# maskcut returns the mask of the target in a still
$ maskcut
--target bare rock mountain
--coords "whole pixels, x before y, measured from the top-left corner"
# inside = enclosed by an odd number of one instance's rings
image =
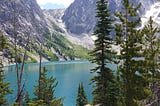
[[[36,0],[0,0],[0,33],[6,36],[7,40],[9,41],[11,46],[10,46],[8,51],[6,52],[9,53],[14,54],[13,50],[14,46],[12,45],[17,44],[17,46],[20,60],[23,54],[24,50],[27,50],[27,55],[26,60],[32,62],[39,61],[39,54],[41,54],[43,58],[42,60],[46,61],[53,60],[67,60],[81,58],[86,58],[87,55],[83,53],[80,54],[75,52],[75,49],[80,48],[78,49],[84,50],[84,48],[78,45],[73,44],[73,43],[66,39],[63,35],[65,31],[64,30],[60,25],[63,22],[59,22],[64,12],[64,10],[47,11],[41,9],[37,3]],[[42,48],[40,51],[40,44],[42,44]],[[29,40],[29,45],[26,46],[26,45]],[[15,40],[15,36],[16,38],[16,43]],[[4,55],[7,56],[8,54]]]
[[[79,34],[85,33],[89,33],[90,31],[94,29],[96,22],[95,15],[96,3],[95,1],[97,0],[75,0],[69,7],[65,12],[65,13],[62,19],[64,20],[62,21],[64,21],[68,31],[72,33]]]
[[[75,0],[67,9],[64,14],[63,19],[62,17],[64,24],[65,22],[66,27],[69,33],[70,32],[79,35],[81,35],[83,33],[92,33],[94,28],[95,28],[96,22],[95,14],[96,12],[96,1],[98,0]],[[150,7],[151,5],[157,1],[158,0],[133,0],[131,1],[135,4],[141,3],[142,5],[139,11],[140,15],[144,14]],[[110,11],[111,9],[112,15],[113,15],[115,11],[119,11],[121,8],[122,0],[108,0],[109,6]]]
[[[38,5],[35,0],[1,0],[0,3],[0,22],[3,28],[0,28],[4,30],[5,30],[6,34],[10,36],[14,36],[13,29],[14,25],[13,27],[14,24],[16,28],[16,31],[22,34],[28,34],[26,33],[30,31],[28,30],[32,30],[32,31],[35,35],[38,39],[41,29],[43,29],[45,33],[48,29],[47,30],[47,25],[43,14],[42,11]]]

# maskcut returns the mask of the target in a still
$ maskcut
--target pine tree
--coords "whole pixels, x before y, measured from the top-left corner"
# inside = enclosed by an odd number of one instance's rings
[[[159,31],[158,27],[154,27],[153,25],[153,21],[151,17],[150,18],[148,22],[148,25],[145,26],[143,30],[144,38],[144,46],[145,44],[144,53],[145,59],[146,63],[145,61],[146,65],[145,66],[148,72],[149,74],[150,72],[150,78],[151,78],[153,82],[157,82],[158,78],[157,76],[159,72],[158,69],[159,69],[158,62],[158,56],[160,51],[159,47],[160,49],[160,46],[158,42],[158,39],[156,35]]]
[[[115,82],[113,74],[113,70],[110,69],[108,64],[109,64],[114,61],[113,60],[114,56],[112,55],[116,54],[112,51],[112,49],[111,45],[113,44],[113,40],[111,36],[111,32],[113,28],[112,23],[113,25],[113,21],[111,18],[110,12],[108,8],[108,1],[106,0],[98,0],[96,4],[97,8],[97,11],[96,16],[98,19],[98,20],[96,27],[96,31],[95,29],[94,34],[97,38],[95,41],[95,47],[93,51],[92,50],[91,55],[93,59],[91,60],[93,64],[94,62],[98,66],[91,70],[91,72],[95,72],[97,73],[96,75],[92,80],[95,85],[94,87],[94,91],[92,92],[94,96],[93,101],[94,104],[99,104],[102,106],[116,106],[117,97],[117,90],[115,86],[116,83]]]
[[[6,50],[7,46],[7,41],[4,35],[2,34],[0,34],[0,106],[5,105],[7,105],[7,98],[6,100],[5,96],[11,93],[11,90],[9,90],[9,83],[8,83],[4,81],[5,79],[5,77],[3,67],[3,53],[5,48]]]
[[[143,35],[141,34],[141,30],[137,30],[137,28],[140,23],[140,19],[137,14],[137,10],[140,8],[141,4],[139,4],[136,6],[129,0],[123,0],[123,6],[121,12],[115,13],[119,22],[119,23],[114,26],[116,26],[115,31],[116,29],[117,43],[119,46],[120,44],[120,54],[118,57],[118,58],[120,61],[118,68],[118,70],[120,74],[121,88],[121,92],[123,96],[123,100],[125,100],[121,102],[124,103],[124,106],[138,106],[140,100],[146,99],[148,96],[150,92],[148,87],[148,83],[149,83],[147,78],[145,75],[148,73],[145,71],[144,62],[145,64],[144,59],[142,59],[143,56],[141,52],[142,50],[142,41]]]
[[[36,97],[37,95],[37,98],[34,98],[35,103],[37,103],[39,105],[56,106],[63,106],[62,101],[63,99],[62,98],[58,99],[54,96],[54,90],[58,83],[56,82],[55,84],[56,79],[52,77],[48,78],[47,78],[46,74],[47,76],[47,71],[45,67],[44,67],[42,72],[41,73],[40,81],[41,83],[41,87],[38,86],[40,85],[36,86],[35,87],[35,91],[34,93]],[[41,90],[38,89],[40,88]],[[38,97],[40,96],[41,98]],[[42,92],[39,92],[40,91]]]
[[[84,88],[83,83],[81,83],[80,85],[79,83],[78,92],[78,93],[76,101],[76,106],[83,106],[87,104],[88,102],[86,94]]]
[[[28,105],[32,102],[31,101],[29,93],[30,92],[26,92],[25,96],[24,100],[25,98],[24,103],[25,101],[24,106],[30,106]]]
[[[143,30],[144,38],[144,43],[145,47],[144,50],[145,64],[146,70],[148,73],[148,78],[150,83],[150,87],[152,91],[152,96],[151,100],[148,100],[152,102],[152,104],[156,105],[160,104],[160,102],[158,98],[160,98],[158,95],[160,94],[160,90],[157,89],[159,89],[160,79],[160,73],[159,69],[160,69],[159,63],[160,65],[160,60],[158,59],[160,52],[160,44],[159,40],[160,38],[159,38],[156,36],[159,31],[158,27],[157,27],[153,25],[153,21],[151,17],[150,18],[147,25],[145,26]]]

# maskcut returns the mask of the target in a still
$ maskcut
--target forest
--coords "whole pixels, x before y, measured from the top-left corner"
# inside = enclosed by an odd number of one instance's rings
[[[112,17],[108,6],[108,0],[97,0],[96,7],[96,16],[95,16],[98,20],[93,35],[96,36],[96,40],[94,41],[95,47],[92,51],[89,52],[90,58],[90,62],[96,64],[96,67],[94,67],[89,71],[96,74],[91,80],[93,99],[91,103],[88,103],[87,97],[85,92],[83,83],[77,84],[79,86],[77,90],[76,106],[84,106],[88,104],[95,106],[160,106],[160,36],[160,30],[154,23],[154,22],[151,16],[148,22],[143,28],[139,28],[141,20],[137,12],[141,5],[141,4],[134,5],[130,0],[123,0],[122,4],[123,6],[120,12],[116,12]],[[47,77],[47,71],[45,67],[42,67],[42,55],[39,51],[39,74],[38,85],[34,85],[34,92],[35,98],[30,98],[29,93],[25,92],[24,94],[25,83],[23,80],[23,75],[26,56],[27,50],[23,50],[21,62],[19,60],[17,42],[16,28],[14,28],[14,45],[13,47],[14,55],[11,56],[14,58],[16,78],[17,88],[17,92],[15,102],[10,106],[63,106],[63,100],[66,98],[56,98],[54,94],[56,92],[55,89],[58,83],[54,77]],[[8,102],[6,96],[7,95],[12,93],[12,89],[8,88],[10,83],[5,81],[5,72],[3,68],[4,57],[3,53],[9,48],[10,44],[7,40],[6,36],[0,31],[0,95],[0,106],[8,106]],[[112,70],[108,65],[112,63],[117,65],[117,71]],[[119,47],[119,54],[113,49],[113,45]],[[25,45],[27,47],[29,44],[29,36]],[[42,44],[40,44],[39,50],[42,50]],[[19,65],[21,66],[19,69]]]

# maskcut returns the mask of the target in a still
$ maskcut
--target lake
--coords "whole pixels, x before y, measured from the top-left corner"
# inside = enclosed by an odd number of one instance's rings
[[[58,85],[55,90],[55,95],[57,98],[61,97],[65,97],[64,101],[63,102],[64,106],[75,106],[76,102],[77,91],[79,83],[83,82],[87,96],[90,102],[92,100],[92,96],[91,94],[92,90],[92,86],[90,84],[89,86],[90,80],[94,75],[93,72],[91,75],[90,70],[95,66],[88,61],[67,61],[65,62],[53,62],[43,63],[42,66],[43,67],[45,66],[48,71],[47,74],[48,78],[52,76],[56,78],[56,81],[58,81]],[[23,79],[25,83],[25,91],[27,91],[30,93],[30,97],[32,98],[36,96],[33,95],[34,87],[36,84],[37,86],[39,64],[37,63],[29,63],[31,64],[26,64],[24,68],[24,77]],[[16,79],[15,66],[13,65],[11,66],[5,67],[6,73],[6,79],[9,83],[10,81],[10,87],[13,91],[13,94],[8,95],[7,97],[10,103],[11,103],[15,100],[16,96],[16,90],[17,86],[16,83]]]

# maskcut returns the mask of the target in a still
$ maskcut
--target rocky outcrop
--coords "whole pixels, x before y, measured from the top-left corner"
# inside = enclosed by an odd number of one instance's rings
[[[45,15],[52,17],[52,19],[59,20],[61,20],[62,16],[63,16],[66,9],[50,9],[48,10],[44,9],[43,12]]]
[[[158,83],[157,83],[153,86],[151,88],[153,95],[152,93],[152,98],[145,100],[145,102],[146,106],[160,106],[160,82]]]
[[[63,35],[71,42],[76,45],[81,45],[86,48],[89,49],[89,50],[94,48],[94,43],[91,37],[87,34],[82,34],[79,36],[78,36],[67,31],[67,29],[65,25],[62,21],[62,16],[64,15],[65,9],[52,9],[48,10],[43,10],[43,12],[46,18],[47,23],[50,29],[53,30],[53,29],[59,32]]]
[[[40,35],[42,35],[42,30],[43,28],[43,32],[47,32],[47,25],[43,15],[42,11],[36,2],[36,0],[1,0],[0,3],[0,11],[1,9],[0,16],[0,22],[2,26],[1,25],[1,30],[4,30],[8,36],[13,37],[14,35],[14,26],[15,26],[17,34],[21,34],[25,36],[28,35],[28,32],[33,32],[31,33],[35,35],[33,37],[36,39],[40,39]]]
[[[67,9],[64,14],[63,19],[62,17],[64,24],[65,22],[66,27],[68,31],[75,34],[80,35],[83,33],[92,33],[95,28],[96,24],[96,20],[98,20],[95,18],[96,8],[96,1],[98,0],[75,0]],[[158,0],[133,0],[132,3],[133,1],[135,5],[139,3],[143,4],[142,5],[140,11],[139,9],[139,14],[141,15],[145,13],[145,11],[149,9],[152,4]],[[121,8],[122,0],[108,0],[109,5],[109,9],[111,10],[112,15],[113,15],[115,11],[119,11]]]
[[[65,9],[51,9],[47,10],[43,10],[43,14],[44,13],[47,24],[50,30],[54,30],[60,32],[60,33],[64,33],[65,31],[65,27],[62,23],[62,16],[64,15]]]
[[[67,30],[68,31],[75,34],[89,33],[91,31],[95,28],[96,20],[95,16],[95,12],[96,0],[75,0],[67,9],[64,14],[63,18],[62,18],[65,23]]]
[[[37,61],[36,57],[38,57],[40,53],[44,59],[45,57],[45,60],[51,60],[51,61],[55,60],[59,60],[58,54],[64,54],[66,58],[67,57],[72,54],[68,54],[64,51],[68,50],[73,51],[70,46],[70,44],[60,33],[64,33],[64,29],[59,26],[58,21],[61,21],[61,16],[63,15],[64,11],[62,8],[61,10],[45,11],[41,10],[36,1],[37,0],[0,0],[0,33],[4,33],[2,34],[6,36],[11,45],[8,50],[7,54],[4,56],[8,56],[10,52],[10,54],[14,54],[13,48],[15,43],[17,44],[19,58],[21,58],[24,51],[25,50],[27,50],[27,59],[25,60]],[[40,50],[40,42],[42,45],[43,50]],[[55,52],[51,51],[48,50],[52,48],[56,51]],[[29,40],[29,45],[26,46],[26,45]],[[15,36],[17,36],[16,39],[16,43],[15,40]],[[64,42],[68,42],[65,45]]]

